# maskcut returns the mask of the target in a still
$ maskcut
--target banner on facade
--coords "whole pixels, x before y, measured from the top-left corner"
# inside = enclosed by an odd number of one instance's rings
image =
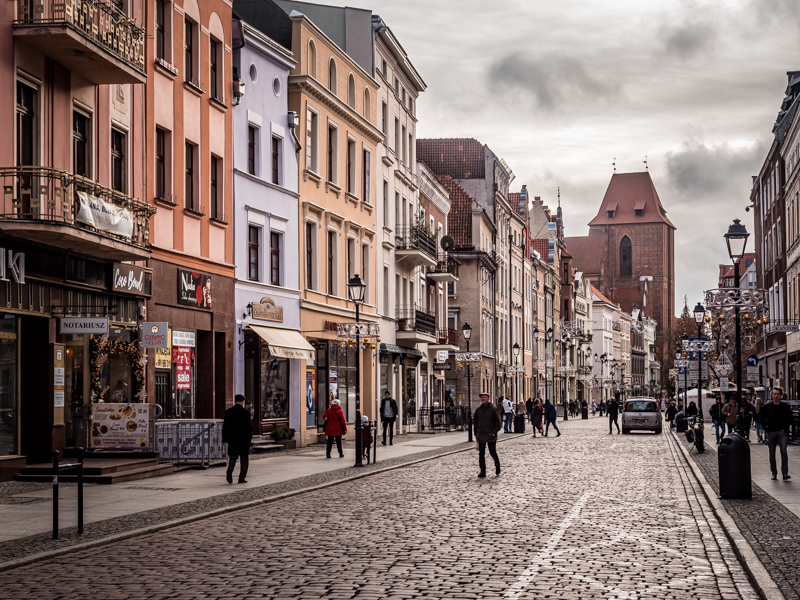
[[[92,405],[91,447],[97,449],[146,449],[153,447],[152,417],[153,405],[141,403],[97,403]]]
[[[182,305],[210,309],[212,306],[212,279],[211,275],[201,273],[182,269],[178,269],[178,303]]]
[[[75,218],[78,222],[89,225],[99,230],[129,238],[132,238],[134,221],[133,214],[130,210],[120,207],[84,192],[78,191],[79,207]]]

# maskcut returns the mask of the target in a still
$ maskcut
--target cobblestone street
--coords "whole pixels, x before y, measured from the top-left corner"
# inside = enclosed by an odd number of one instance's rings
[[[443,598],[451,599],[618,598],[753,599],[757,597],[716,522],[705,519],[702,496],[692,485],[664,435],[608,435],[606,419],[561,423],[562,437],[532,438],[529,434],[498,445],[504,473],[478,480],[477,453],[471,450],[258,507],[0,573],[2,598],[167,598],[376,599]]]

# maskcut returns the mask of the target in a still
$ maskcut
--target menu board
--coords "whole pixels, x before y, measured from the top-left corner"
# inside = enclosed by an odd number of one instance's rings
[[[135,403],[97,403],[93,405],[91,436],[91,447],[97,449],[151,449],[153,436],[151,429],[153,404]]]

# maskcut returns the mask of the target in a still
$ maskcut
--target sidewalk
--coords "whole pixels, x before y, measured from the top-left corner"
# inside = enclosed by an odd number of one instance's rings
[[[223,465],[206,469],[192,469],[165,476],[111,485],[84,485],[85,525],[108,520],[130,519],[138,513],[234,494],[247,490],[351,468],[354,462],[354,444],[345,444],[345,458],[339,458],[334,450],[332,459],[326,459],[324,446],[313,446],[274,455],[251,455],[246,484],[226,484]],[[0,543],[52,532],[52,485],[47,483],[8,482],[0,486]],[[397,436],[393,445],[382,446],[379,441],[377,451],[377,469],[394,459],[417,455],[433,450],[457,447],[468,440],[465,432]],[[75,484],[61,484],[59,491],[59,528],[77,528],[77,488]],[[237,464],[234,480],[240,468]]]

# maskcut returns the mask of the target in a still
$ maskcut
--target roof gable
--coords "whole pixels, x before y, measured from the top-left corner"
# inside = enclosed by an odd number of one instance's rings
[[[424,161],[438,176],[449,176],[454,179],[484,179],[486,163],[484,145],[473,138],[443,138],[441,139],[416,139],[417,159]]]
[[[662,223],[666,224],[674,229],[674,225],[669,221],[649,173],[649,171],[634,173],[614,173],[607,189],[598,213],[588,226],[601,225],[652,223]]]

